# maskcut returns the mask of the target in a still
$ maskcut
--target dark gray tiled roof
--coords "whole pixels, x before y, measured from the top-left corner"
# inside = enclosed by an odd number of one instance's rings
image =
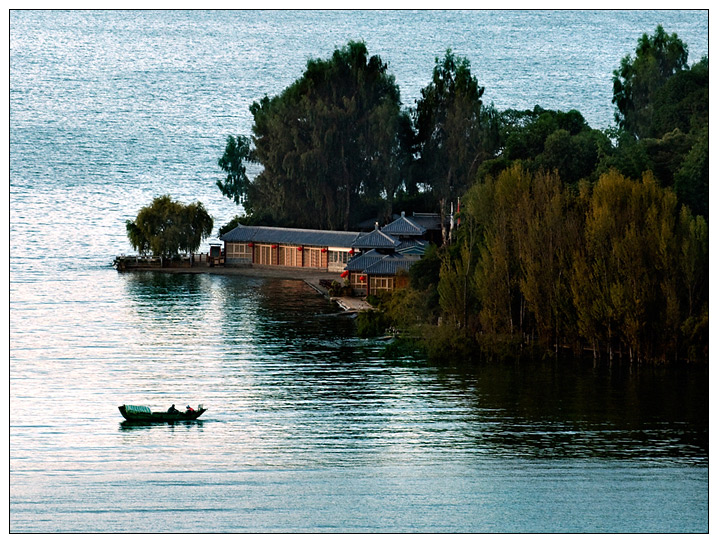
[[[360,234],[359,232],[332,231],[255,226],[248,226],[240,225],[222,236],[221,240],[227,242],[248,242],[305,245],[325,247],[352,247],[354,242]]]
[[[353,242],[352,246],[361,249],[370,249],[385,248],[392,249],[400,245],[401,242],[397,239],[379,230],[377,225],[372,232],[362,235]]]
[[[429,243],[423,240],[409,239],[411,240],[403,240],[399,246],[395,250],[399,253],[407,255],[422,255],[425,253]]]
[[[399,218],[382,228],[381,231],[392,236],[420,236],[426,233],[426,228],[418,224],[411,219],[406,217],[404,211]]]
[[[386,256],[364,269],[364,272],[369,275],[395,275],[399,269],[408,270],[413,264],[419,260],[419,257],[413,257],[397,254],[386,255]]]
[[[412,221],[428,230],[441,230],[441,222],[440,215],[435,213],[414,213],[411,218]]]
[[[382,259],[385,255],[371,249],[370,251],[354,257],[347,264],[345,269],[349,271],[362,271],[369,266]]]

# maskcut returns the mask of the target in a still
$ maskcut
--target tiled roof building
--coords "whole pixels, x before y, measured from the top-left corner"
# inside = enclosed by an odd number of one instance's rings
[[[406,217],[404,212],[402,212],[400,217],[382,228],[381,231],[386,234],[398,237],[418,237],[422,236],[426,233],[427,229],[410,218]]]
[[[353,257],[346,266],[350,283],[356,294],[375,294],[383,290],[391,290],[403,286],[409,281],[405,272],[424,254],[429,242],[421,238],[426,235],[429,228],[402,213],[401,216],[380,229],[377,222],[374,230],[357,238],[352,244],[353,248],[365,251],[361,254]],[[427,217],[422,217],[421,221],[428,224],[432,221]]]
[[[379,229],[378,223],[376,223],[374,231],[361,235],[352,243],[352,247],[363,250],[374,249],[384,249],[393,250],[400,245],[401,241]]]
[[[342,272],[354,251],[351,246],[359,236],[359,232],[332,231],[240,225],[219,238],[225,243],[225,263],[230,266],[245,265],[276,266],[319,269],[334,272]]]
[[[360,236],[360,232],[331,231],[258,226],[248,226],[240,225],[224,235],[219,239],[226,242],[282,243],[286,244],[320,246],[336,246],[350,248],[356,239]]]
[[[427,236],[440,229],[440,220],[436,214],[418,214],[408,217],[402,212],[400,216],[382,228],[376,222],[373,231],[364,233],[240,225],[220,237],[225,245],[225,264],[229,266],[248,265],[310,268],[332,272],[340,272],[342,277],[347,277],[356,294],[374,294],[383,290],[392,290],[405,284],[408,280],[406,273],[413,264],[421,258],[428,246]]]

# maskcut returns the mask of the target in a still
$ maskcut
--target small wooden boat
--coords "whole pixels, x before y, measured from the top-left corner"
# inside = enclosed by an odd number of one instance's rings
[[[118,408],[123,417],[128,421],[135,422],[164,422],[187,421],[195,420],[203,414],[207,409],[200,405],[197,410],[168,412],[170,411],[153,411],[148,407],[144,406],[122,405]]]

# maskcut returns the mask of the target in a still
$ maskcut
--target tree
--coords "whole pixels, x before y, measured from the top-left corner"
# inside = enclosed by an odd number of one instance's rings
[[[546,110],[537,105],[533,110],[518,111],[514,110],[507,110],[501,114],[502,128],[502,136],[505,142],[503,154],[511,160],[523,159],[522,160],[535,158],[544,152],[546,140],[553,134],[560,130],[564,132],[569,136],[575,136],[590,129],[580,112],[573,110],[566,112],[550,110]]]
[[[523,195],[529,190],[530,178],[528,173],[517,165],[502,172],[497,178],[489,178],[482,184],[475,184],[466,196],[467,213],[476,220],[478,231],[478,259],[474,274],[474,282],[479,305],[478,317],[483,333],[494,338],[519,336],[523,331],[523,302],[520,291],[520,265],[518,257],[518,240],[516,234],[515,210],[519,207]]]
[[[614,171],[602,176],[594,188],[586,217],[584,245],[575,255],[572,286],[580,330],[587,340],[602,344],[610,356],[617,351],[625,352],[633,360],[658,360],[678,355],[682,325],[700,303],[705,261],[701,255],[707,254],[702,220],[694,220],[686,209],[678,215],[676,197],[672,190],[660,187],[649,172],[638,183]]]
[[[532,176],[513,213],[517,244],[518,259],[520,266],[520,290],[525,301],[526,309],[530,315],[542,346],[558,348],[559,337],[566,334],[564,324],[571,319],[566,317],[567,305],[561,302],[570,297],[569,288],[569,274],[565,271],[570,269],[572,252],[580,232],[576,215],[570,204],[569,196],[557,175],[542,172]]]
[[[155,198],[151,204],[140,209],[135,221],[126,220],[126,226],[128,238],[133,248],[143,254],[150,252],[156,256],[170,257],[175,256],[182,252],[195,252],[201,244],[202,240],[210,235],[213,227],[213,220],[200,202],[184,205],[175,201],[168,195]]]
[[[253,134],[255,149],[253,156],[265,168],[247,188],[247,208],[254,213],[265,213],[271,222],[289,226],[314,228],[347,229],[358,219],[357,212],[360,202],[372,202],[382,198],[390,203],[402,181],[402,172],[406,163],[406,143],[401,135],[406,134],[407,114],[400,111],[399,88],[379,56],[369,57],[364,43],[350,42],[347,46],[336,50],[329,60],[315,59],[308,61],[304,75],[277,96],[253,103],[250,109],[254,117]]]
[[[251,139],[241,135],[236,137],[229,135],[227,141],[224,154],[218,161],[218,165],[227,174],[224,181],[217,181],[217,185],[223,194],[234,201],[236,205],[242,203],[246,200],[250,181],[246,173],[246,164],[250,162],[255,162],[254,154],[251,148]]]
[[[708,195],[709,173],[709,132],[707,124],[696,136],[696,141],[686,155],[674,177],[674,187],[680,202],[684,203],[689,206],[694,213],[708,218],[708,205],[709,199]]]
[[[460,247],[458,256],[452,258],[450,253],[446,252],[441,266],[440,277],[437,287],[440,306],[445,319],[446,325],[458,328],[465,328],[468,320],[469,306],[469,292],[473,289],[471,272],[472,254],[473,247],[468,239],[464,239]]]
[[[654,98],[657,92],[671,76],[687,68],[688,48],[674,33],[669,36],[659,24],[653,36],[643,35],[638,41],[635,59],[629,55],[623,58],[618,69],[613,72],[613,102],[617,108],[615,116],[618,125],[637,138],[653,136],[659,138],[662,134],[651,134],[651,126],[654,109]]]
[[[533,110],[518,111],[510,110],[501,113],[501,136],[504,143],[501,158],[489,161],[481,167],[476,177],[481,178],[487,175],[496,176],[503,170],[518,162],[533,173],[557,171],[563,183],[576,186],[581,179],[593,179],[595,170],[602,157],[612,151],[610,139],[601,131],[592,129],[578,111],[572,110],[566,112],[547,110],[535,105]]]
[[[655,92],[653,99],[653,113],[650,126],[650,135],[659,138],[667,133],[677,129],[686,134],[700,132],[703,128],[708,126],[709,114],[709,66],[707,57],[703,57],[700,61],[692,65],[689,70],[680,70],[666,80],[665,84]]]
[[[443,226],[448,202],[461,195],[471,186],[478,168],[483,161],[494,156],[498,146],[498,116],[493,108],[484,107],[481,99],[484,91],[470,71],[470,62],[465,58],[457,57],[448,49],[443,59],[436,58],[431,83],[421,91],[421,97],[417,102],[415,113],[418,149],[420,154],[417,166],[421,177],[420,182],[432,189],[439,204]],[[443,232],[445,242],[448,236]]]
[[[648,57],[652,62],[637,60],[633,63],[644,70],[640,72],[645,79],[651,72],[645,66],[654,66],[654,90],[650,96],[644,95],[645,106],[641,117],[636,113],[628,110],[620,128],[615,133],[616,146],[613,153],[604,153],[597,170],[601,174],[616,169],[626,176],[639,179],[645,171],[652,171],[662,187],[673,187],[681,204],[688,204],[694,213],[707,216],[709,172],[708,167],[708,60],[706,56],[688,70],[681,68],[665,78],[659,75],[654,55]],[[635,122],[641,121],[631,129],[631,122]],[[641,79],[636,74],[633,79]]]

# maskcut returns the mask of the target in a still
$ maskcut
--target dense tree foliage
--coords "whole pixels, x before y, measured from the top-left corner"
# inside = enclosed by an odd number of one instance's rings
[[[474,181],[477,169],[483,161],[494,157],[499,145],[498,119],[494,108],[485,107],[481,99],[485,88],[479,86],[476,78],[471,74],[469,60],[457,57],[449,50],[442,59],[436,58],[431,83],[423,89],[414,114],[419,157],[417,162],[416,179],[433,193],[443,218],[447,211],[447,203],[454,200],[468,189]]]
[[[187,205],[174,201],[168,194],[154,199],[151,204],[140,209],[134,221],[126,220],[127,236],[133,248],[143,254],[150,252],[156,256],[171,257],[182,253],[193,252],[197,250],[201,244],[202,240],[210,235],[213,227],[213,220],[200,201]]]
[[[650,95],[650,101],[645,104],[645,118],[642,122],[643,129],[636,131],[620,129],[613,133],[617,143],[611,152],[603,153],[597,168],[597,173],[605,173],[614,168],[629,177],[637,178],[647,171],[651,171],[661,186],[674,188],[680,203],[688,205],[693,212],[708,217],[708,59],[704,58],[689,69],[677,69],[673,75],[667,75]],[[666,34],[660,28],[656,32],[657,36]]]
[[[649,133],[655,138],[677,129],[686,134],[699,131],[708,125],[708,85],[709,73],[708,58],[704,57],[688,70],[681,70],[667,79],[664,85],[655,92],[653,100],[653,114],[651,118]]]
[[[653,36],[643,35],[638,41],[635,58],[628,55],[621,60],[620,67],[614,71],[613,86],[613,103],[617,106],[616,120],[620,127],[636,137],[659,137],[663,134],[658,134],[651,130],[655,113],[654,102],[655,95],[668,80],[678,72],[687,68],[688,50],[685,44],[674,34],[668,35],[662,27],[658,26]]]
[[[245,136],[238,136],[236,137],[229,135],[227,141],[224,154],[218,161],[218,165],[227,174],[224,181],[217,181],[217,186],[221,190],[222,194],[233,200],[236,204],[245,203],[250,182],[246,172],[246,167],[248,163],[255,162],[254,154],[251,146],[251,140]]]
[[[708,185],[709,177],[709,131],[707,125],[696,134],[691,147],[675,173],[673,185],[680,202],[687,204],[694,212],[708,218],[709,189]]]
[[[481,179],[487,175],[497,176],[499,172],[513,164],[518,163],[533,172],[557,170],[564,182],[575,186],[582,179],[595,179],[595,171],[601,159],[612,152],[611,141],[605,133],[591,128],[580,113],[574,109],[568,112],[545,110],[538,105],[531,111],[506,110],[500,114],[500,139],[503,150],[499,157],[486,161],[479,169],[477,178]]]
[[[660,187],[650,173],[637,182],[614,171],[602,176],[594,186],[585,183],[577,193],[567,189],[557,174],[533,174],[516,165],[495,177],[473,186],[465,196],[460,237],[453,249],[442,249],[438,284],[440,319],[432,322],[432,314],[424,307],[421,280],[412,281],[408,289],[397,292],[391,310],[396,323],[429,339],[429,350],[449,351],[453,346],[452,331],[481,353],[517,352],[529,345],[539,346],[546,352],[562,348],[591,349],[594,354],[640,361],[704,357],[707,318],[707,228],[704,218],[694,216],[686,206],[679,210],[675,193]],[[445,332],[424,332],[425,326],[438,324]],[[435,343],[443,338],[449,342],[439,349]],[[418,324],[415,315],[424,315],[427,319]],[[402,321],[407,314],[415,316],[408,322]]]
[[[303,76],[276,97],[265,97],[250,107],[254,117],[253,140],[255,147],[251,154],[265,169],[247,186],[242,168],[233,180],[231,194],[246,195],[245,209],[251,214],[264,216],[270,223],[300,227],[347,229],[362,218],[363,204],[385,202],[389,206],[400,186],[408,163],[407,144],[401,136],[410,133],[410,118],[400,110],[399,89],[379,56],[369,56],[363,43],[350,42],[347,46],[338,50],[328,60],[310,59]],[[230,158],[238,155],[242,158],[251,157],[244,147],[245,139],[240,145],[229,139],[225,155],[230,157],[229,164],[240,163]]]

